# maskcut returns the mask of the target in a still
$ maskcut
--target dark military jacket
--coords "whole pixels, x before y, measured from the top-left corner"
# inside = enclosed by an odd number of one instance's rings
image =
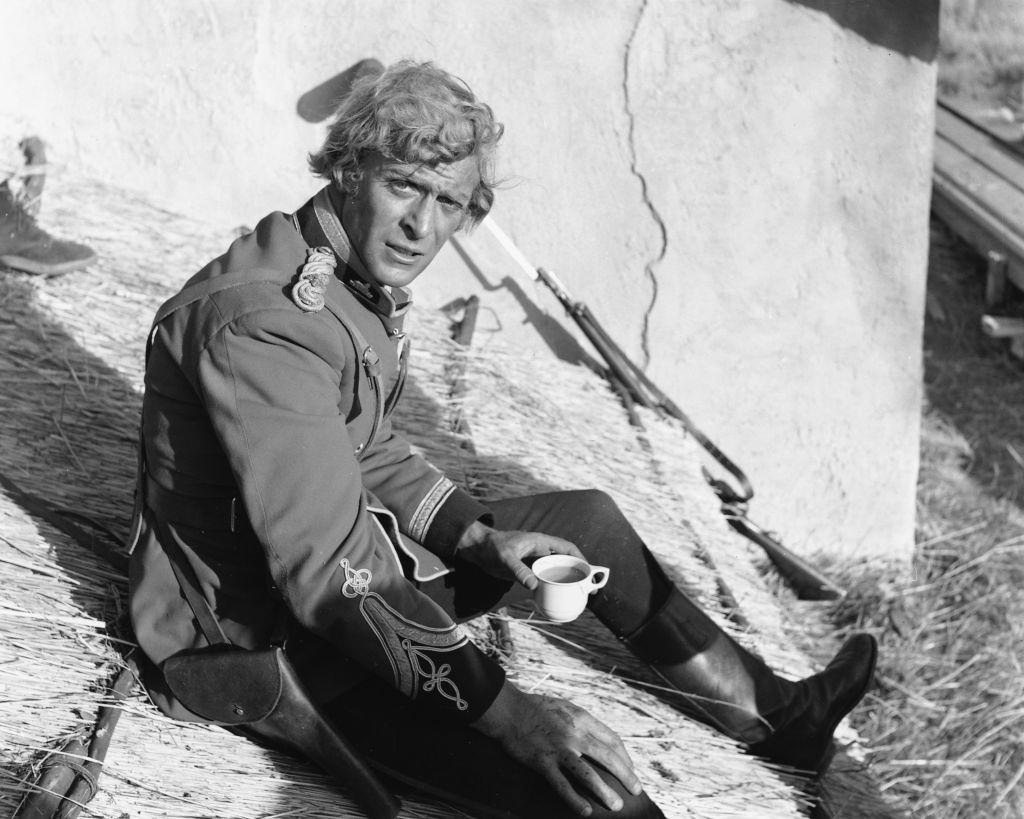
[[[487,511],[420,456],[391,427],[389,413],[401,387],[400,349],[406,342],[401,324],[409,295],[399,287],[390,293],[367,279],[340,226],[338,195],[328,186],[295,214],[272,213],[193,277],[152,328],[147,362],[142,424],[144,514],[131,563],[130,610],[139,645],[156,667],[176,652],[206,644],[172,570],[158,531],[179,544],[226,636],[241,647],[256,648],[285,637],[289,655],[318,698],[325,701],[369,673],[460,721],[473,721],[489,706],[505,679],[499,666],[479,651],[440,607],[418,590],[418,583],[448,570],[458,538],[475,519],[488,519]],[[300,306],[292,296],[312,245],[322,247],[338,264],[322,289],[323,307]],[[149,683],[157,705],[178,718],[195,719],[171,696],[158,672]]]

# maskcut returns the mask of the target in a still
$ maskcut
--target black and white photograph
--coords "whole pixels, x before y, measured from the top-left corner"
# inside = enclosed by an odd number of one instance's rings
[[[15,819],[660,819],[1024,819],[1024,0],[4,0],[0,10],[0,815]]]

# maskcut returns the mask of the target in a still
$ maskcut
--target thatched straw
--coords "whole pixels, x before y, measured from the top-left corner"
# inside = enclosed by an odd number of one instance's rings
[[[751,550],[717,515],[717,500],[699,477],[696,445],[669,423],[645,417],[648,439],[641,439],[604,383],[588,370],[551,361],[543,367],[493,343],[484,357],[465,352],[449,341],[443,319],[425,314],[413,321],[416,345],[410,382],[397,422],[429,457],[484,498],[545,489],[597,486],[610,490],[678,581],[732,634],[790,674],[805,674],[812,664],[790,644],[801,624],[784,612],[751,563]],[[26,491],[95,520],[95,538],[124,537],[130,507],[143,346],[151,315],[190,273],[231,241],[231,233],[156,209],[142,199],[70,177],[49,191],[43,222],[94,246],[101,260],[87,271],[51,281],[8,275],[0,284],[1,470]],[[125,580],[88,549],[0,493],[0,557],[6,592],[0,611],[0,808],[13,808],[49,753],[91,723],[124,648],[111,626],[123,612]],[[508,672],[527,689],[572,697],[622,733],[649,790],[668,816],[798,816],[802,800],[791,779],[740,753],[732,742],[680,716],[653,678],[588,616],[559,629],[539,625],[520,613],[511,622],[517,648]],[[117,729],[97,796],[87,809],[100,816],[357,816],[345,794],[306,764],[257,747],[220,729],[175,724],[162,717],[136,691]],[[862,774],[837,775],[838,791],[858,794],[858,806],[842,816],[882,816]],[[450,807],[408,797],[404,817],[450,817]],[[451,372],[464,356],[468,391],[463,400],[451,401]],[[453,414],[465,411],[474,437],[473,449],[454,431]],[[486,628],[472,627],[485,643]]]

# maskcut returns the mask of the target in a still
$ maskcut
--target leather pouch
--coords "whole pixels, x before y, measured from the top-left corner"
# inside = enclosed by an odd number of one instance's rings
[[[251,651],[227,644],[214,644],[207,647],[180,652],[163,662],[162,669],[168,687],[185,708],[205,719],[229,726],[244,726],[241,730],[297,752],[313,761],[350,788],[356,800],[372,819],[393,819],[399,811],[401,802],[383,786],[355,749],[312,700],[280,646]]]
[[[172,693],[188,710],[205,719],[225,725],[237,725],[260,721],[271,715],[278,706],[283,691],[283,664],[285,660],[282,649],[276,647],[258,650],[246,650],[235,646],[216,645],[181,652],[171,657],[162,664],[163,675]]]
[[[153,516],[155,527],[182,591],[208,643],[207,647],[182,651],[164,660],[160,669],[169,690],[185,708],[201,718],[256,736],[305,756],[348,787],[355,800],[371,819],[395,819],[402,802],[387,790],[354,747],[311,698],[281,647],[274,646],[253,651],[229,644],[208,601],[203,596],[196,573],[164,521],[158,516]]]

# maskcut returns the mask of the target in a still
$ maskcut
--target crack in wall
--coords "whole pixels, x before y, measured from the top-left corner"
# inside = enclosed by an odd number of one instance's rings
[[[650,196],[646,178],[639,168],[637,154],[635,136],[636,119],[633,111],[630,90],[630,58],[633,46],[642,21],[649,4],[649,0],[642,0],[632,29],[625,47],[623,70],[623,92],[625,113],[628,123],[628,136],[627,141],[630,158],[630,171],[639,181],[642,199],[656,226],[660,236],[660,248],[656,255],[644,264],[644,273],[651,286],[651,298],[644,311],[641,332],[642,369],[650,364],[651,357],[650,342],[650,322],[658,294],[658,281],[654,268],[666,257],[668,245],[668,232],[664,221]]]

